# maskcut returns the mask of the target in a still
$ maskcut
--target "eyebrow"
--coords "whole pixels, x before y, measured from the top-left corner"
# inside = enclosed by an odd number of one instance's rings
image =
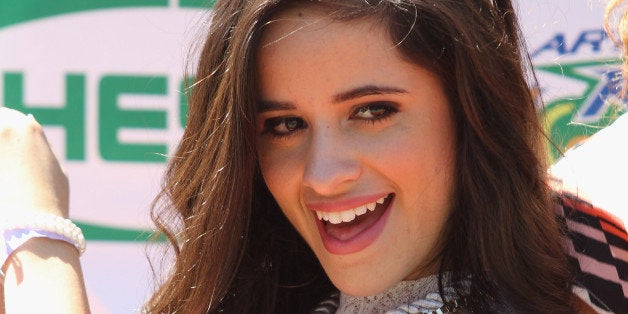
[[[372,95],[395,94],[400,94],[407,93],[407,91],[403,89],[393,87],[370,85],[366,85],[337,94],[333,98],[333,103],[339,103],[358,98]],[[261,113],[270,111],[291,110],[296,109],[296,106],[292,102],[269,101],[263,100],[259,102],[258,113]]]
[[[334,96],[334,102],[338,103],[358,98],[372,95],[393,94],[398,94],[407,93],[407,91],[399,88],[382,86],[370,85],[366,85],[341,93]]]
[[[259,102],[258,107],[258,113],[262,113],[270,111],[292,110],[296,109],[295,105],[289,102],[267,101],[263,100]]]

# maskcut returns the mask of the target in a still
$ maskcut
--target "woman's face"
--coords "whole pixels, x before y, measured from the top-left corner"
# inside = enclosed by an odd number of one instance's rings
[[[454,129],[450,108],[439,79],[426,70],[403,59],[383,28],[368,20],[337,22],[325,17],[325,13],[312,8],[292,9],[277,16],[264,29],[258,54],[257,69],[260,104],[257,120],[259,126],[258,153],[261,170],[268,188],[289,220],[313,250],[333,283],[342,291],[354,295],[369,295],[378,293],[405,279],[414,279],[435,271],[424,267],[438,248],[443,228],[449,215],[453,190],[454,152]]]

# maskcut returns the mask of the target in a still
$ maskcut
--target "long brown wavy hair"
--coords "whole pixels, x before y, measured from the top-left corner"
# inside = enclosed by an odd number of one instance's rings
[[[469,311],[489,312],[499,308],[515,312],[564,313],[572,311],[571,276],[561,245],[561,233],[553,215],[546,178],[546,166],[541,142],[544,137],[528,82],[536,82],[525,49],[512,3],[505,0],[347,0],[343,1],[325,0],[229,0],[217,2],[201,56],[190,104],[188,124],[178,149],[167,170],[163,189],[153,209],[154,222],[169,238],[175,253],[173,268],[144,308],[150,313],[304,313],[335,289],[307,245],[284,217],[261,179],[255,149],[257,92],[254,72],[257,46],[265,24],[286,7],[315,5],[327,8],[330,17],[337,20],[376,19],[389,30],[390,38],[405,58],[435,73],[442,81],[453,109],[457,136],[455,197],[452,212],[445,229],[444,246],[438,257],[441,274],[447,272],[454,281],[471,277],[471,287],[456,287],[467,297]]]

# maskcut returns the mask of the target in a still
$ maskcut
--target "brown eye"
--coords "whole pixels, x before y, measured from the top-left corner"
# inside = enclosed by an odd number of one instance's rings
[[[302,120],[295,118],[287,118],[285,119],[284,120],[284,128],[289,132],[293,132],[299,128],[302,124]]]
[[[275,118],[270,118],[264,122],[264,128],[262,132],[264,134],[269,134],[276,137],[283,137],[288,136],[308,126],[303,119],[296,117],[277,117]]]
[[[381,102],[383,103],[373,103],[362,106],[356,109],[351,118],[354,119],[370,120],[372,121],[381,119],[390,116],[398,111],[394,105],[387,103]]]
[[[356,116],[360,116],[361,118],[370,119],[383,115],[387,112],[385,108],[377,107],[371,108],[373,107],[363,107],[358,110],[358,112]]]

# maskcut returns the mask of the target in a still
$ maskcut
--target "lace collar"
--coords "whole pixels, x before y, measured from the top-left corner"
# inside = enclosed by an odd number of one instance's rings
[[[340,303],[336,313],[340,314],[349,313],[381,313],[394,309],[403,304],[409,304],[416,300],[426,298],[427,295],[438,291],[438,276],[434,275],[413,281],[402,281],[396,285],[377,295],[358,297],[340,293]]]
[[[383,292],[377,295],[357,297],[342,293],[333,295],[329,300],[325,300],[311,313],[334,313],[338,314],[371,313],[445,313],[459,310],[461,304],[455,303],[444,303],[438,291],[438,274],[413,281],[403,281]],[[452,288],[444,287],[445,299],[454,299],[454,293]]]

